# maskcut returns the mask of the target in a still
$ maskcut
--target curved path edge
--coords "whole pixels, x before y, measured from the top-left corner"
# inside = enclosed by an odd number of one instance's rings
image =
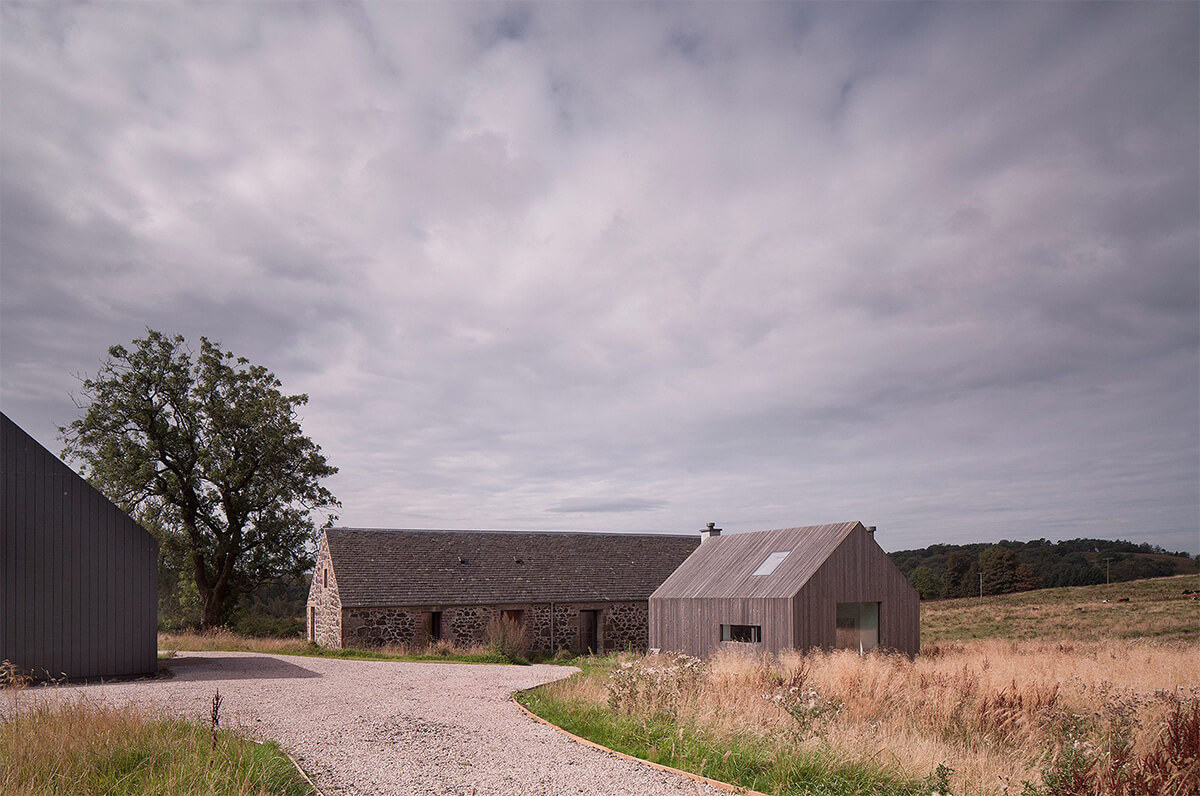
[[[639,763],[645,766],[677,775],[724,790],[748,796],[767,796],[769,795],[740,786],[706,777],[695,773],[657,763],[618,751],[572,733],[534,713],[518,701],[515,692],[512,697],[513,704],[534,720],[551,728],[580,744],[608,753],[622,759]]]

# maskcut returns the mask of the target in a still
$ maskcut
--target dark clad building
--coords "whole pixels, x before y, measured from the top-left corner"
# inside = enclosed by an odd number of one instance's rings
[[[152,674],[157,668],[157,540],[8,418],[0,412],[0,491],[0,658],[39,678],[88,678]]]
[[[919,596],[874,539],[874,529],[855,522],[722,535],[711,526],[697,550],[650,597],[650,647],[705,656],[725,645],[774,653],[787,649],[846,648],[864,652],[877,647],[913,654],[919,653]]]
[[[645,649],[648,637],[647,598],[698,545],[699,540],[689,536],[539,532],[402,530],[329,528],[321,539],[308,602],[308,638],[325,647],[358,647],[391,644],[420,646],[439,639],[462,645],[484,643],[491,621],[506,617],[524,626],[532,650],[551,652],[562,648],[603,652],[628,648]]]

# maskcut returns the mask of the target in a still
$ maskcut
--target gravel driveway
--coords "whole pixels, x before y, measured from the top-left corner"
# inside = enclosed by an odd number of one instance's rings
[[[87,692],[118,704],[133,701],[207,722],[214,690],[222,692],[222,725],[246,728],[255,737],[276,739],[292,753],[326,794],[540,794],[563,794],[723,794],[720,790],[588,748],[525,716],[509,699],[514,691],[566,677],[575,670],[556,666],[510,666],[339,660],[226,652],[182,652],[169,663],[175,675],[172,679],[29,690],[25,694],[59,698]]]

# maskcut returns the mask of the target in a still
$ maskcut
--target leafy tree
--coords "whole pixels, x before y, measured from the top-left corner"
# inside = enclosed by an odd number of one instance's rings
[[[935,598],[941,595],[943,584],[941,579],[931,567],[922,565],[915,568],[909,575],[909,582],[917,591],[921,599],[928,599]]]
[[[986,550],[980,557],[980,569],[983,575],[984,594],[1005,594],[1015,591],[1016,573],[1018,562],[1015,553],[1007,547],[997,545]]]
[[[960,588],[960,592],[959,596],[966,597],[971,597],[979,595],[980,569],[978,559],[971,561],[968,569],[963,578]]]
[[[1018,592],[1038,589],[1042,586],[1042,581],[1032,566],[1024,562],[1017,564],[1014,575],[1014,590]]]
[[[964,552],[956,551],[950,554],[946,561],[946,573],[943,579],[943,585],[942,596],[950,598],[967,596],[971,594],[971,583],[969,579],[969,572],[972,562]]]
[[[60,429],[66,457],[82,462],[84,475],[113,501],[159,534],[165,562],[176,562],[189,571],[201,604],[201,627],[223,625],[239,598],[267,581],[301,574],[312,567],[313,511],[334,509],[341,504],[319,481],[337,472],[300,428],[297,408],[307,403],[307,395],[282,395],[280,382],[269,370],[233,355],[202,336],[199,355],[194,356],[181,335],[170,337],[148,328],[145,339],[135,339],[131,348],[115,345],[95,377],[82,379],[83,416]]]

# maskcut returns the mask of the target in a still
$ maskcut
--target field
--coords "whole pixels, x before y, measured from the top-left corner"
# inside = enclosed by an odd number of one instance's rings
[[[1200,590],[1200,575],[1193,574],[1104,585],[1048,589],[998,596],[941,600],[923,602],[921,608],[922,644],[992,638],[1091,641],[1152,638],[1195,642],[1200,641],[1200,603],[1184,598],[1182,592]]]
[[[761,658],[727,653],[707,662],[676,656],[628,656],[592,661],[582,675],[520,695],[532,710],[577,734],[623,751],[771,794],[925,793],[1054,795],[1063,794],[1195,794],[1200,791],[1200,651],[1196,639],[1200,603],[1182,597],[1182,590],[1200,588],[1200,575],[985,598],[983,605],[965,599],[923,605],[923,654],[915,660],[895,655],[814,652]]]

